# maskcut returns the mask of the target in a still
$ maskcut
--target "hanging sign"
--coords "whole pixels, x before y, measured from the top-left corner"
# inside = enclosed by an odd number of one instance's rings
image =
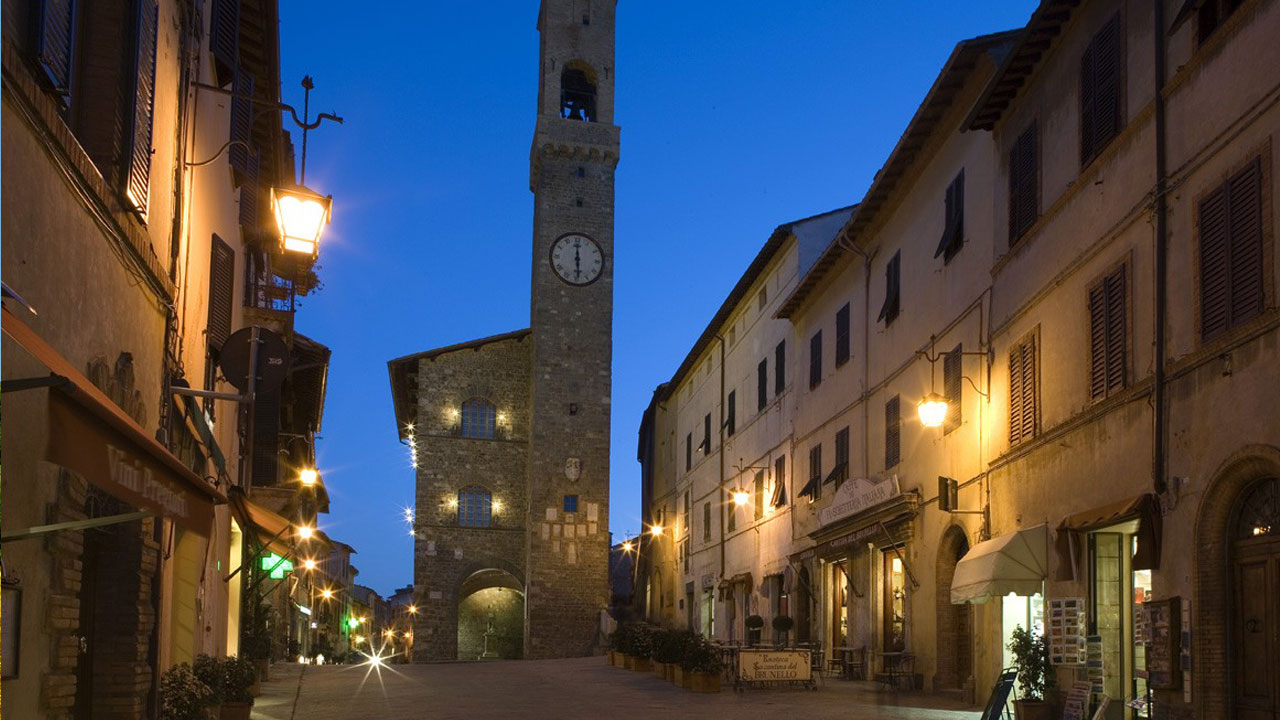
[[[838,488],[831,504],[817,513],[820,526],[825,526],[861,512],[871,507],[900,496],[901,492],[898,476],[894,474],[888,478],[878,481],[862,478],[848,480]]]

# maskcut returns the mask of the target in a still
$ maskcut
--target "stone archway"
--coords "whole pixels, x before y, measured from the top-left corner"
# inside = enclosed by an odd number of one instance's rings
[[[523,656],[525,602],[524,587],[518,578],[505,569],[485,568],[474,572],[463,581],[459,588],[457,614],[457,660],[471,660],[518,659]]]
[[[1193,667],[1196,716],[1205,719],[1235,717],[1232,708],[1236,672],[1231,636],[1235,618],[1231,550],[1234,525],[1243,496],[1259,480],[1280,475],[1280,449],[1265,444],[1242,447],[1221,465],[1207,485],[1197,512],[1195,527],[1195,597],[1192,608],[1197,657]]]
[[[958,689],[963,687],[973,673],[972,611],[969,603],[951,604],[951,586],[958,561],[969,551],[968,537],[961,526],[953,525],[944,532],[939,545],[936,569],[936,640],[937,662],[934,679],[934,690]]]

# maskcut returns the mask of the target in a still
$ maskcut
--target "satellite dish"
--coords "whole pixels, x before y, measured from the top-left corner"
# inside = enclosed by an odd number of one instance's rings
[[[258,326],[258,348],[255,393],[271,392],[279,388],[287,375],[291,361],[289,348],[279,334]],[[242,392],[247,393],[249,388],[249,366],[253,327],[246,327],[230,335],[224,343],[218,359],[218,365],[226,379]]]

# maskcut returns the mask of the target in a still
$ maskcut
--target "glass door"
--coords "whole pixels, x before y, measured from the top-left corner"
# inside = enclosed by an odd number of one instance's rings
[[[848,615],[847,610],[849,586],[847,561],[841,560],[832,564],[831,581],[832,592],[831,619],[831,626],[833,630],[832,648],[847,647],[848,635]]]
[[[891,548],[883,552],[884,564],[883,586],[884,590],[883,607],[883,652],[901,652],[905,650],[905,622],[906,600],[905,569],[902,561],[895,550]]]

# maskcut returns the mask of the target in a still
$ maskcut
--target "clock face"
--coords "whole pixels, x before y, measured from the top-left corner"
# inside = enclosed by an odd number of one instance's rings
[[[582,286],[593,282],[600,276],[603,266],[603,254],[598,244],[586,235],[575,233],[568,233],[557,239],[551,246],[550,261],[552,268],[563,281],[571,285]]]

